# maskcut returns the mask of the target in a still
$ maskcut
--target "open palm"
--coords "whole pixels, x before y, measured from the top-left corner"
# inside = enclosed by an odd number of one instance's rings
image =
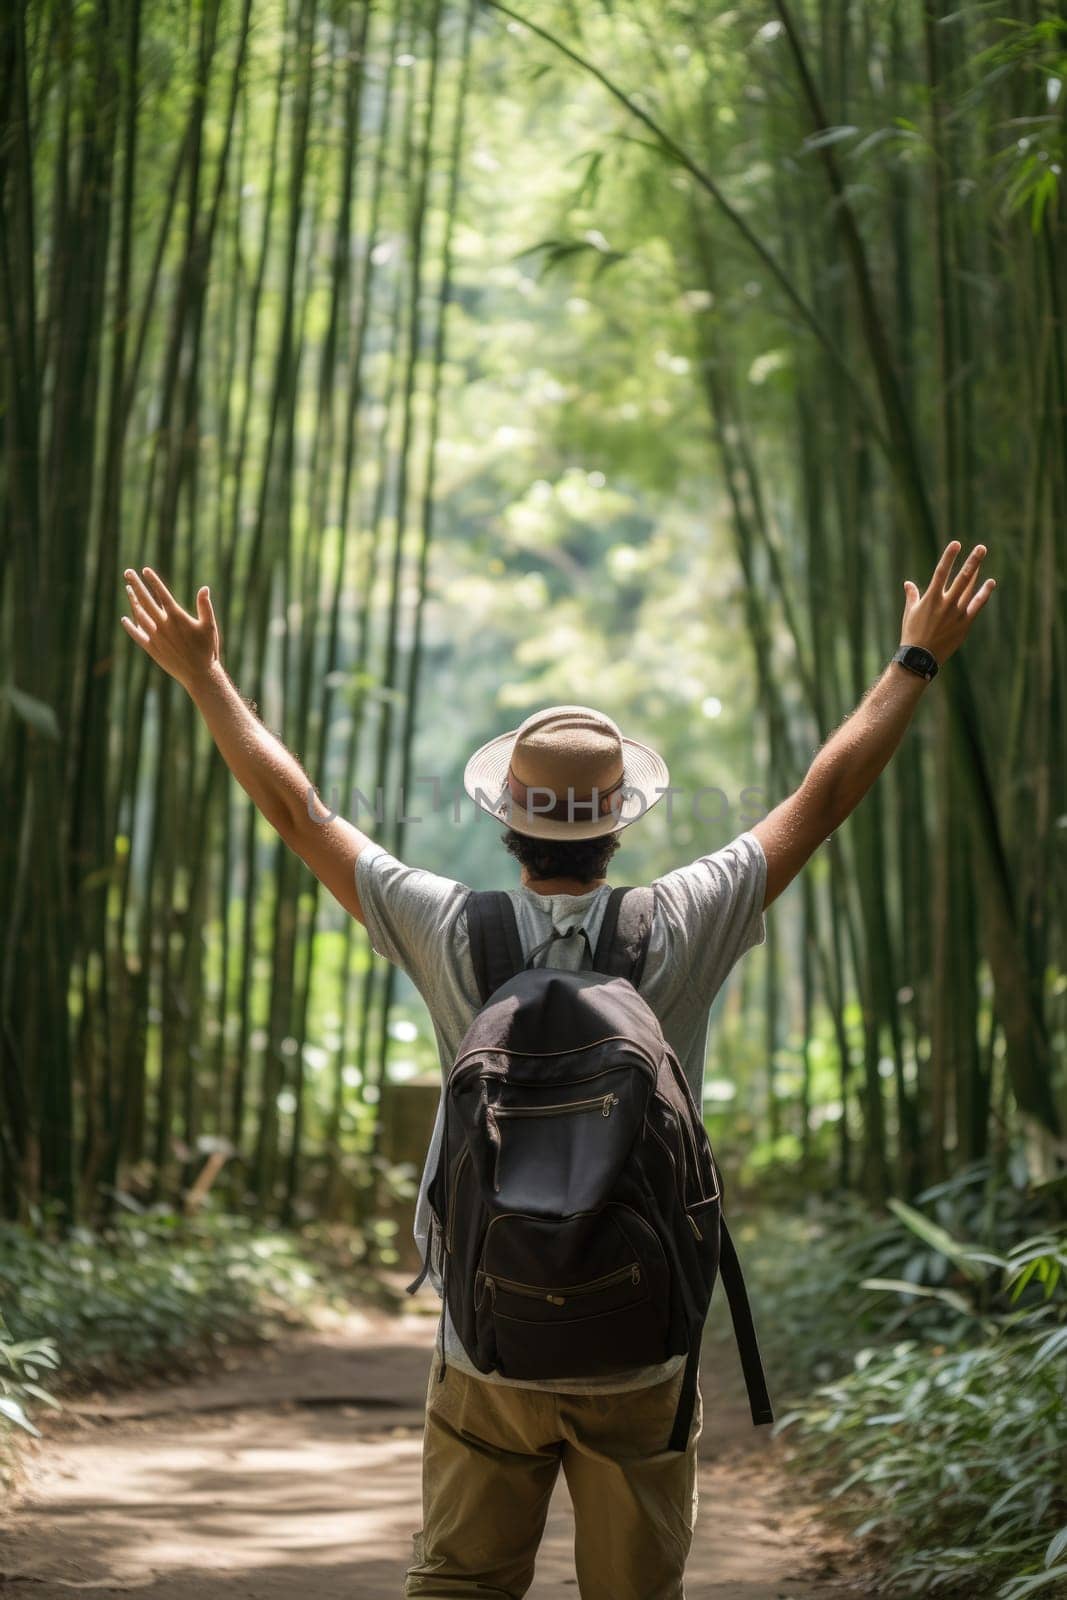
[[[156,663],[187,688],[210,671],[213,665],[221,661],[221,638],[207,586],[201,587],[196,596],[196,616],[191,615],[180,605],[156,572],[146,565],[142,576],[127,568],[124,575],[132,617],[122,616],[121,621],[126,631]]]
[[[979,584],[982,563],[988,550],[982,543],[975,546],[953,577],[952,568],[961,548],[960,541],[953,540],[947,545],[940,558],[926,590],[921,594],[913,582],[905,580],[905,607],[900,643],[920,645],[932,653],[939,664],[943,664],[962,644],[978,614],[986,604],[996,586],[996,581],[990,578]]]

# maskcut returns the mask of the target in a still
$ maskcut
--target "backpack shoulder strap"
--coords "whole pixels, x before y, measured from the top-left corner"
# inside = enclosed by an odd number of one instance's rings
[[[617,887],[610,892],[592,962],[594,971],[610,976],[625,977],[637,988],[645,964],[655,905],[654,889]]]
[[[494,991],[524,968],[524,958],[513,904],[505,891],[472,891],[465,902],[470,951],[481,1002],[485,1003]]]
[[[751,1309],[735,1245],[724,1217],[720,1218],[720,1273],[729,1305],[754,1425],[773,1423],[774,1418]]]

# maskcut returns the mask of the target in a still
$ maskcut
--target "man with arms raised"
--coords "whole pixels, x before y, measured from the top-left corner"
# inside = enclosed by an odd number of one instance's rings
[[[577,1576],[583,1600],[678,1600],[696,1515],[696,1443],[702,1426],[699,1394],[686,1450],[663,1448],[678,1398],[684,1357],[599,1378],[528,1382],[476,1370],[443,1313],[441,1333],[447,1361],[442,1379],[430,1370],[423,1462],[423,1518],[404,1592],[429,1600],[523,1596],[531,1582],[550,1495],[561,1466],[575,1507]],[[958,649],[995,585],[979,579],[986,548],[976,545],[954,576],[955,540],[945,550],[924,594],[907,581],[900,648],[855,710],[821,747],[798,789],[731,843],[657,878],[647,953],[639,985],[701,1106],[709,1005],[738,957],[765,937],[763,914],[820,845],[850,814],[890,760],[937,669]],[[261,723],[226,673],[208,590],[198,591],[195,617],[185,612],[153,569],[125,572],[131,615],[122,619],[126,632],[192,696],[230,769],[273,827],[350,913],[366,925],[374,949],[407,972],[428,1004],[445,1073],[480,1004],[466,925],[466,885],[395,859],[349,821],[325,813],[299,762]],[[509,823],[504,843],[520,864],[520,883],[510,894],[525,958],[561,969],[588,967],[610,891],[604,875],[624,828],[643,814],[668,785],[665,762],[589,707],[550,707],[476,752],[467,765],[467,789],[482,807]],[[420,1190],[414,1230],[433,1285],[439,1290],[426,1190],[442,1134],[439,1114]],[[555,800],[597,794],[595,817]]]

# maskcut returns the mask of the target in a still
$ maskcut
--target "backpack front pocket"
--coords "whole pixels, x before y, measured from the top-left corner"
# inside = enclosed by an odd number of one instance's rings
[[[628,1072],[596,1073],[594,1081],[581,1084],[577,1093],[567,1094],[567,1084],[539,1090],[508,1084],[506,1103],[502,1093],[484,1105],[485,1126],[492,1152],[490,1177],[495,1203],[508,1212],[572,1214],[593,1208],[614,1185],[615,1175],[632,1143],[637,1118],[633,1083]]]
[[[625,1207],[609,1205],[602,1210],[547,1224],[539,1218],[512,1213],[496,1218],[489,1228],[476,1283],[476,1318],[480,1353],[506,1377],[546,1379],[606,1375],[632,1367],[658,1363],[666,1358],[667,1304],[667,1269],[658,1240],[634,1213],[624,1220]]]

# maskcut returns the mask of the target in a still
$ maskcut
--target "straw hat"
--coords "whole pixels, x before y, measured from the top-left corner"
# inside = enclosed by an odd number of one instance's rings
[[[665,793],[670,779],[665,761],[649,747],[623,736],[612,719],[589,707],[568,705],[545,708],[533,714],[519,727],[484,744],[468,761],[464,775],[465,792],[483,809],[521,834],[553,840],[584,840],[616,832],[642,816]]]

